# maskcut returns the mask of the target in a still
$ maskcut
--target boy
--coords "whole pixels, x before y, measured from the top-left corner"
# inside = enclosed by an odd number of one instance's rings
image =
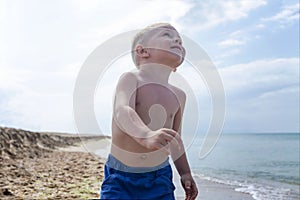
[[[183,62],[185,54],[181,39],[176,29],[169,24],[165,23],[159,23],[147,27],[138,33],[134,39],[132,46],[132,57],[134,62],[138,69],[138,72],[128,72],[122,75],[118,83],[115,94],[113,118],[112,123],[112,140],[111,151],[105,165],[105,177],[101,187],[101,199],[174,199],[174,186],[172,180],[172,171],[168,160],[170,154],[178,172],[181,177],[181,182],[186,194],[186,199],[195,199],[198,192],[196,185],[191,175],[190,168],[185,153],[183,143],[180,136],[182,116],[186,97],[184,92],[168,83],[169,75],[173,71]]]

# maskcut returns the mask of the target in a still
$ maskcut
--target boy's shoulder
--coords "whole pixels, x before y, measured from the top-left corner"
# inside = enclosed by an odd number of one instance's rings
[[[128,71],[129,72],[124,72],[120,77],[120,79],[136,79],[137,75],[136,72]]]
[[[131,84],[137,82],[137,76],[135,72],[134,72],[128,71],[130,72],[126,72],[122,74],[119,78],[118,82],[119,86],[121,83],[121,85],[124,84],[122,85],[127,84]]]

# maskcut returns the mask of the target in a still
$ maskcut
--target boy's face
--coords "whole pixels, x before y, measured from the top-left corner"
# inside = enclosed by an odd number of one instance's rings
[[[161,27],[153,30],[148,33],[147,35],[145,48],[146,48],[151,58],[151,61],[156,61],[160,64],[164,64],[169,66],[176,67],[180,65],[183,61],[185,56],[185,50],[183,46],[182,47],[182,42],[181,38],[179,34],[176,30],[171,27]]]

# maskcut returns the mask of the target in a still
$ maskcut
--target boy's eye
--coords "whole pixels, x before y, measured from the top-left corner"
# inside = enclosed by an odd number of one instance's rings
[[[166,32],[162,35],[165,36],[169,36],[171,35],[167,32]]]

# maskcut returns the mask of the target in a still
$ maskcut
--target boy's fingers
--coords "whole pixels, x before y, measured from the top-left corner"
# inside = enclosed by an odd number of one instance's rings
[[[186,199],[184,200],[192,200],[191,194],[189,193],[186,194]]]
[[[191,189],[192,187],[191,199],[196,199],[197,195],[198,195],[198,191],[196,186],[195,183],[192,183]]]
[[[180,151],[182,147],[180,146],[182,146],[181,143],[181,138],[179,134],[175,131],[171,129],[163,129],[164,132],[168,134],[165,134],[166,139],[170,142],[174,141],[176,143],[175,146],[177,146],[179,149]]]
[[[163,137],[166,141],[170,142],[174,139],[173,138],[172,136],[167,134],[166,132],[164,135],[163,133]]]
[[[156,147],[159,151],[160,149],[164,151],[166,153],[167,153],[168,156],[170,153],[169,149],[164,145],[163,145],[159,143],[156,145]]]
[[[161,130],[168,134],[174,137],[177,135],[177,132],[171,129],[165,128],[164,128]]]
[[[193,193],[192,194],[191,199],[196,199],[197,195],[198,195],[198,191],[196,187],[195,183],[192,184],[193,189]]]

